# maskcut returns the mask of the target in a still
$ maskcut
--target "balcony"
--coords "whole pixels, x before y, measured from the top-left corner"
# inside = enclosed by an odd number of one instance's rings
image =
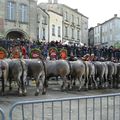
[[[64,23],[69,25],[70,24],[68,20],[65,20],[63,21]]]
[[[71,25],[73,27],[75,27],[75,23],[73,21]]]
[[[43,26],[44,25],[48,25],[46,21],[42,21]]]
[[[81,29],[79,23],[77,26],[78,29]]]

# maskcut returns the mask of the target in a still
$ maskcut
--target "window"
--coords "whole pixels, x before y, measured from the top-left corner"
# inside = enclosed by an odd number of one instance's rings
[[[74,29],[72,27],[72,39],[74,39]]]
[[[106,42],[104,40],[104,36],[102,39],[102,43]]]
[[[112,23],[110,23],[110,29],[112,29]]]
[[[112,34],[110,34],[110,41],[112,41]]]
[[[43,28],[43,40],[45,40],[45,28]]]
[[[68,14],[66,10],[65,15],[65,20],[68,20]]]
[[[74,15],[72,15],[72,23],[74,23]]]
[[[55,25],[52,25],[52,36],[55,36]]]
[[[44,17],[43,15],[43,21],[42,22],[43,24],[47,24],[46,19],[45,15]]]
[[[58,37],[62,36],[61,35],[61,29],[59,25],[58,30]]]
[[[79,22],[79,17],[77,17],[77,24],[80,25]]]
[[[80,32],[81,31],[77,30],[77,38],[79,41],[80,37]]]
[[[68,28],[69,27],[65,26],[65,37],[68,37]]]
[[[28,22],[28,7],[26,5],[22,4],[20,5],[20,9],[19,18],[20,22]]]
[[[10,20],[15,20],[16,13],[16,9],[15,11],[16,7],[15,9],[16,5],[14,2],[10,1],[7,3],[7,19]]]
[[[39,40],[39,28],[37,28],[37,40]]]

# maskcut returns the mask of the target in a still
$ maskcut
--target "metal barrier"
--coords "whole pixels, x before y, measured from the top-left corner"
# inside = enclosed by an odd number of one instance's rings
[[[0,120],[5,120],[5,117],[4,112],[0,107]]]
[[[13,105],[10,111],[9,116],[9,120],[120,120],[120,93],[118,93],[114,94],[99,95],[93,96],[78,97],[70,98],[56,99],[48,100],[43,100],[29,101],[19,102]]]

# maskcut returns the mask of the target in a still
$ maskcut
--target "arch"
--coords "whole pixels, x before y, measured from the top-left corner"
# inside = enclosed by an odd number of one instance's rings
[[[20,38],[21,39],[25,39],[29,40],[29,37],[27,33],[22,30],[18,29],[11,29],[7,31],[5,36],[7,40],[8,39],[15,39]]]

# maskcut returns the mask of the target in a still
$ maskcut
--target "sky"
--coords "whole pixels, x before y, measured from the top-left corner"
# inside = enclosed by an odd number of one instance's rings
[[[114,16],[114,14],[117,14],[119,18],[120,16],[120,0],[58,0],[58,3],[66,4],[68,6],[74,9],[76,9],[77,8],[79,12],[88,17],[89,18],[88,21],[88,25],[89,29],[90,27],[94,27],[98,24],[96,23],[102,23],[106,21],[107,20],[108,20]],[[48,2],[48,0],[38,0],[38,3],[43,2]]]

